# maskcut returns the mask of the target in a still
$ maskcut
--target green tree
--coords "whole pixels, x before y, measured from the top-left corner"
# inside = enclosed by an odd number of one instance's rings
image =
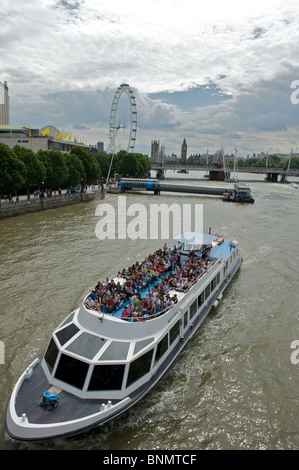
[[[142,173],[144,173],[144,174],[149,172],[151,168],[151,165],[149,160],[145,155],[141,154],[136,154],[137,157],[139,161]]]
[[[113,155],[108,155],[107,153],[103,151],[100,151],[95,154],[95,157],[100,166],[101,170],[101,175],[105,177],[106,179],[109,169],[110,163],[112,156]]]
[[[281,160],[279,156],[277,155],[269,155],[268,164],[269,166],[274,167],[279,167]]]
[[[99,164],[95,156],[89,152],[86,148],[77,146],[72,148],[71,153],[77,156],[81,161],[84,167],[85,173],[85,183],[90,184],[98,180],[101,176],[101,169]]]
[[[139,175],[140,171],[140,163],[136,155],[136,154],[131,153],[127,153],[126,155],[122,157],[119,170],[121,175],[125,177],[129,176],[132,177]]]
[[[6,144],[0,143],[0,194],[14,194],[20,189],[25,186],[24,185],[27,172],[25,164],[17,157],[12,149]]]
[[[44,165],[33,151],[24,147],[17,145],[12,148],[17,157],[25,164],[27,171],[25,180],[25,184],[27,195],[33,189],[37,187],[41,187],[41,183],[45,180],[46,173],[46,169]]]
[[[69,174],[69,170],[66,161],[66,155],[59,151],[55,150],[45,151],[40,149],[37,154],[39,158],[44,165],[46,169],[46,176],[44,182],[45,188],[54,190],[64,186],[67,182]]]
[[[68,179],[66,183],[67,187],[74,186],[78,185],[82,183],[82,180],[85,180],[86,174],[85,176],[85,171],[83,163],[77,155],[70,153],[66,155],[66,163],[68,167],[69,171],[69,174]]]
[[[298,157],[294,157],[291,159],[290,168],[299,168],[299,159]]]

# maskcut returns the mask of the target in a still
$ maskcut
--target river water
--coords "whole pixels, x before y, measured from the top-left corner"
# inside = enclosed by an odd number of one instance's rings
[[[145,399],[118,419],[87,434],[75,437],[42,442],[16,442],[6,434],[4,424],[5,406],[12,388],[19,376],[28,365],[45,351],[52,331],[68,313],[78,306],[88,288],[94,286],[98,280],[114,274],[121,268],[132,264],[160,246],[165,240],[101,240],[94,235],[97,224],[96,207],[104,203],[117,208],[118,195],[107,194],[105,199],[37,213],[0,220],[0,261],[1,321],[0,338],[5,348],[4,364],[0,364],[1,403],[0,410],[0,450],[33,449],[175,450],[258,449],[299,449],[299,364],[291,360],[292,342],[299,339],[298,272],[299,260],[298,240],[299,226],[299,190],[286,184],[264,182],[262,176],[244,175],[255,199],[255,204],[243,205],[223,202],[220,198],[177,194],[127,194],[127,206],[136,203],[145,205],[145,221],[152,203],[203,204],[203,227],[239,241],[243,264],[217,308],[211,313],[171,370]],[[195,184],[202,173],[180,175],[169,172],[166,181]],[[198,184],[231,186],[232,183],[215,183],[201,179]]]

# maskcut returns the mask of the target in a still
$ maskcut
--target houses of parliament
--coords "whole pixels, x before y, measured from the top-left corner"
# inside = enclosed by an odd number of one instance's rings
[[[187,160],[187,145],[185,137],[181,146],[181,154],[179,159],[177,155],[173,154],[170,156],[166,157],[165,152],[165,146],[163,145],[160,146],[160,141],[154,140],[152,140],[151,145],[151,162],[154,163],[164,163],[166,158],[167,158],[168,161],[177,161],[186,162]]]

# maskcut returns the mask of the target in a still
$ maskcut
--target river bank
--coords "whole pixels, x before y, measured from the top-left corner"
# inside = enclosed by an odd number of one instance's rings
[[[22,198],[17,202],[9,202],[0,205],[0,219],[3,218],[17,216],[39,211],[52,209],[78,203],[92,201],[92,200],[105,197],[105,191],[100,189],[94,188],[90,191],[78,193],[61,195],[57,194],[49,198],[48,197],[40,198],[33,198],[29,200],[26,198]]]

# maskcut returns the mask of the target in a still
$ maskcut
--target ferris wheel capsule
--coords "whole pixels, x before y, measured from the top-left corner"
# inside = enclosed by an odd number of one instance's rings
[[[120,85],[115,93],[112,103],[110,115],[109,132],[109,143],[107,153],[115,153],[115,142],[117,133],[119,129],[125,127],[120,125],[116,126],[116,117],[117,109],[121,95],[124,93],[128,96],[129,105],[130,109],[130,128],[129,139],[127,148],[127,152],[133,152],[135,147],[136,138],[137,130],[137,108],[134,93],[128,84],[124,83]]]

